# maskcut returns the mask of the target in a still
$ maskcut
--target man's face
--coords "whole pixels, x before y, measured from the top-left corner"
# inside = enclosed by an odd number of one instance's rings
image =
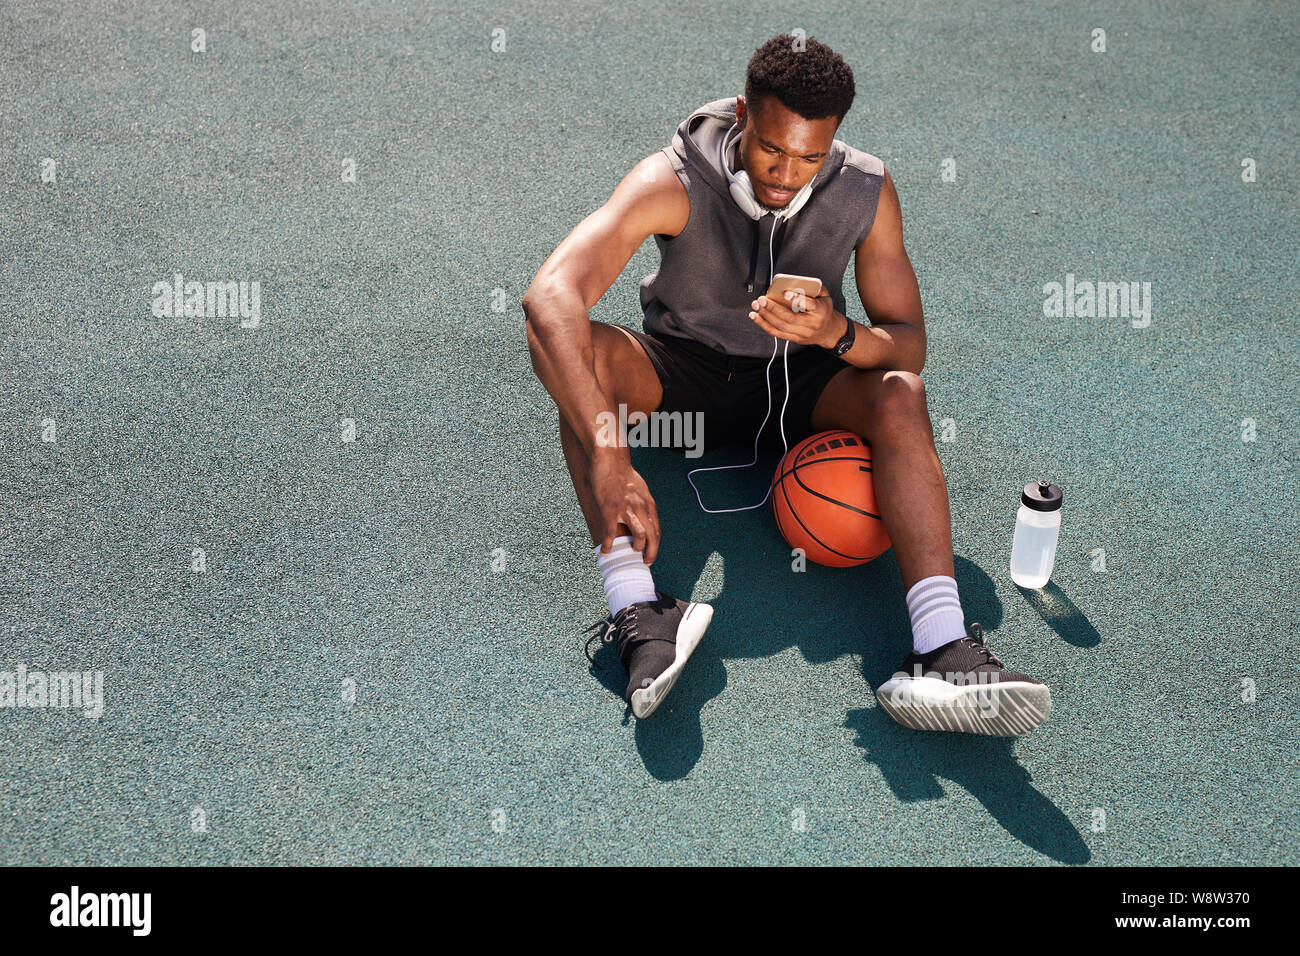
[[[814,178],[827,158],[839,121],[835,116],[810,121],[790,110],[774,96],[762,97],[755,112],[747,110],[743,95],[737,98],[737,123],[743,131],[739,147],[740,165],[748,174],[758,202],[772,209],[784,208],[799,190]]]

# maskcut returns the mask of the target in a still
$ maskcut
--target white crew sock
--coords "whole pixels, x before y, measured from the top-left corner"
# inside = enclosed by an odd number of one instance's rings
[[[603,577],[604,587],[612,616],[631,604],[656,600],[655,587],[649,566],[644,563],[642,552],[633,550],[631,536],[622,536],[614,538],[609,554],[602,554],[600,545],[593,547]]]
[[[907,593],[906,598],[912,627],[914,650],[918,655],[924,655],[948,643],[966,636],[964,620],[955,579],[949,576],[935,575],[917,582]]]

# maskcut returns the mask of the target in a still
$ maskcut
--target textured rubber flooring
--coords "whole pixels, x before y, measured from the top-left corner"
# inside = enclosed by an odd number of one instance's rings
[[[1297,368],[1299,5],[1276,3],[885,3],[729,4],[498,3],[472,10],[413,3],[40,4],[19,0],[1,7],[0,138],[0,671],[103,671],[103,716],[46,707],[0,708],[0,860],[7,863],[1297,863]],[[906,608],[893,552],[860,569],[793,572],[769,511],[702,515],[673,452],[637,451],[666,528],[655,580],[665,591],[712,601],[716,619],[666,705],[644,723],[625,715],[617,670],[588,671],[582,631],[608,611],[558,441],[555,408],[531,371],[518,300],[553,247],[700,103],[741,92],[746,59],[768,36],[798,28],[835,47],[856,70],[858,97],[838,136],[882,158],[897,182],[930,330],[926,383],[951,499],[962,604],[1006,661],[1051,685],[1055,709],[1045,726],[1017,741],[912,732],[890,722],[872,695],[910,646]],[[1055,580],[1042,593],[1019,590],[1006,574],[1019,487],[1044,476],[1066,489]],[[237,317],[154,317],[151,287],[179,273],[188,279],[260,282],[260,325],[245,330]],[[1044,284],[1085,279],[1152,283],[1152,319],[1042,317]],[[636,286],[656,261],[648,242],[591,316],[640,328]],[[700,478],[712,508],[758,500],[764,476]],[[743,448],[689,464],[746,461]],[[206,53],[191,52],[192,29],[206,30]]]

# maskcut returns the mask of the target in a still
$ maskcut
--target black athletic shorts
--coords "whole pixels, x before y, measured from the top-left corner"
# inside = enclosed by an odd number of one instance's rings
[[[775,359],[725,355],[693,339],[667,335],[654,335],[619,325],[621,329],[636,338],[652,362],[664,390],[659,412],[703,412],[703,450],[708,451],[728,444],[753,449],[756,434],[762,424],[759,453],[782,453],[780,418],[786,386],[782,352],[783,341],[779,340]],[[789,354],[789,396],[784,415],[785,442],[789,448],[812,433],[810,418],[825,385],[841,370],[854,367],[831,352],[819,347],[806,347]],[[764,375],[770,360],[771,412],[764,426],[769,397]]]

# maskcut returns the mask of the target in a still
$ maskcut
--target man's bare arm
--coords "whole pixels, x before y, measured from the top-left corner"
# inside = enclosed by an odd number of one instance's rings
[[[919,286],[903,242],[901,208],[892,179],[886,171],[872,229],[855,253],[855,276],[859,295],[872,326],[858,326],[853,346],[843,359],[856,367],[905,370],[920,374],[926,358],[926,336]]]
[[[604,205],[586,218],[563,240],[539,270],[523,298],[526,332],[533,368],[593,460],[606,455],[628,457],[627,448],[597,446],[598,413],[613,410],[611,397],[604,393],[597,379],[588,310],[604,295],[644,241],[653,234],[677,235],[685,226],[690,211],[687,194],[666,156],[657,152],[634,166]]]

